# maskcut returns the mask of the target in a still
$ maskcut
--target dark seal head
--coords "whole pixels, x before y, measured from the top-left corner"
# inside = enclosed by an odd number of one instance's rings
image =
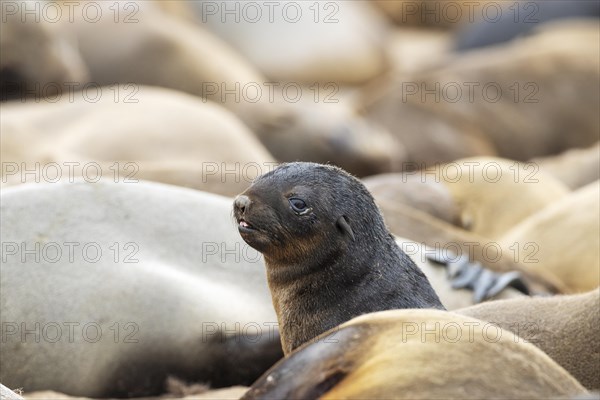
[[[313,163],[297,162],[285,164],[257,178],[249,188],[234,200],[234,214],[241,236],[249,245],[262,253],[266,264],[268,281],[279,323],[283,348],[286,355],[297,347],[324,332],[362,314],[389,309],[410,308],[432,308],[443,309],[441,302],[423,273],[399,247],[385,225],[383,218],[370,193],[359,180],[337,167]]]

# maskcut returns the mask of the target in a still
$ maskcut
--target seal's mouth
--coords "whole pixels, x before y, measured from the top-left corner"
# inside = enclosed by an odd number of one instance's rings
[[[249,233],[257,231],[257,229],[255,228],[243,218],[240,218],[238,222],[238,228],[240,232],[245,233]]]

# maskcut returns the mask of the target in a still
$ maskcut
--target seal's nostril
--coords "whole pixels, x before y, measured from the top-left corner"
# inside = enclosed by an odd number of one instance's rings
[[[238,195],[234,202],[234,206],[239,210],[239,212],[243,214],[248,206],[250,205],[250,200],[248,196],[242,195]]]

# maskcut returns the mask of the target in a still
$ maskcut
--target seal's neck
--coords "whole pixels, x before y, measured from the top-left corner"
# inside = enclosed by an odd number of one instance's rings
[[[366,261],[370,257],[355,251],[350,251],[345,246],[326,252],[320,251],[302,259],[281,261],[264,255],[267,271],[267,275],[271,287],[287,289],[306,285],[312,287],[316,285],[333,284],[340,285],[349,283],[356,279],[356,275],[361,276],[369,272],[370,268]]]
[[[385,265],[393,265],[398,257],[395,250],[397,246],[393,237],[389,233],[381,219],[362,222],[366,227],[354,232],[354,240],[342,235],[335,237],[330,234],[313,239],[317,244],[302,248],[263,254],[267,267],[267,274],[271,285],[284,287],[289,286],[295,286],[302,282],[318,283],[330,285],[334,283],[339,286],[349,285],[373,271],[373,261],[385,259]]]
[[[265,257],[267,268],[267,275],[273,302],[279,320],[282,344],[286,354],[298,346],[326,331],[362,314],[389,309],[406,308],[443,308],[427,279],[410,258],[399,249],[392,236],[388,234],[388,237],[370,238],[368,242],[357,243],[330,254],[311,257],[300,262],[283,265]]]

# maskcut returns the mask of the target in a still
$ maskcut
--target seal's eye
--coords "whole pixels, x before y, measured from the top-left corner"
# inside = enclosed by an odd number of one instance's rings
[[[291,198],[288,200],[293,210],[297,213],[304,213],[310,210],[311,209],[307,209],[307,207],[306,203],[302,200],[298,198]]]

